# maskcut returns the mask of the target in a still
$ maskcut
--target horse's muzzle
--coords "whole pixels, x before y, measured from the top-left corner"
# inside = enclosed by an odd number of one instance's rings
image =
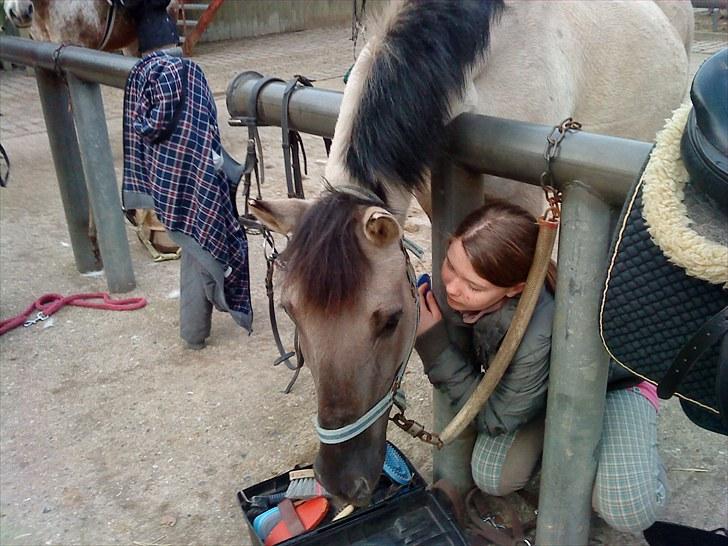
[[[384,441],[384,428],[378,422],[375,426],[349,441],[339,444],[321,444],[314,466],[317,477],[322,485],[334,496],[359,507],[368,505],[381,475],[384,459],[385,446]]]
[[[381,471],[375,468],[366,470],[355,464],[338,463],[339,458],[335,457],[333,462],[327,462],[327,450],[323,445],[315,462],[314,467],[317,477],[326,490],[334,496],[348,503],[358,507],[368,506]]]

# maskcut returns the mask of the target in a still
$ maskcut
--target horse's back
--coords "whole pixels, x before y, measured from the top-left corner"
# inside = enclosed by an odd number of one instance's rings
[[[685,19],[693,16],[684,12],[682,3],[626,0],[622,1],[599,1],[585,2],[558,1],[538,2],[510,2],[501,22],[493,28],[491,50],[475,83],[477,97],[470,109],[486,114],[553,125],[569,115],[584,123],[586,131],[651,141],[668,114],[683,101],[688,84],[688,63],[685,40],[689,40]]]

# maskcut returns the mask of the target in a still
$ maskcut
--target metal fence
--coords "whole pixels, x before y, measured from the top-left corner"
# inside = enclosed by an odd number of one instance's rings
[[[596,469],[595,452],[601,435],[608,360],[599,340],[597,323],[599,297],[613,221],[629,187],[641,169],[651,147],[646,143],[579,132],[566,138],[551,171],[564,193],[556,302],[537,537],[538,545],[588,543],[592,485]],[[87,234],[89,202],[99,231],[99,244],[110,290],[117,292],[133,289],[134,278],[109,144],[99,84],[122,87],[135,60],[106,53],[0,36],[0,58],[35,67],[49,138],[77,266],[82,273],[99,267]],[[433,170],[433,263],[440,263],[445,255],[447,235],[482,199],[481,173],[496,175],[538,185],[545,164],[543,154],[551,127],[464,113],[449,125],[446,150]],[[290,97],[289,127],[320,136],[332,136],[342,93],[301,87]],[[231,81],[226,100],[231,117],[257,116],[262,124],[279,125],[285,83],[269,82],[259,94],[254,113],[248,110],[254,85],[263,76],[248,73]],[[463,490],[470,484],[470,454],[473,438],[464,437],[433,456],[435,479],[447,477]],[[447,402],[436,392],[434,398],[435,426],[438,431],[452,416]],[[441,284],[435,270],[435,286]]]
[[[136,61],[132,58],[71,46],[63,46],[21,38],[0,37],[0,58],[11,62],[34,67],[44,116],[77,269],[83,273],[99,270],[103,264],[109,290],[113,292],[128,292],[136,286],[121,206],[100,88],[101,84],[123,88],[128,74]],[[94,241],[89,237],[90,209],[97,229],[98,251]]]

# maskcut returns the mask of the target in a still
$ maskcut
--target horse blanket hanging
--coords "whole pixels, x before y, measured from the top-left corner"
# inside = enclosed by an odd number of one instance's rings
[[[195,62],[155,51],[141,59],[130,72],[125,89],[124,104],[124,171],[122,193],[125,208],[152,208],[162,223],[170,232],[184,235],[197,244],[217,262],[224,272],[224,290],[225,302],[235,321],[248,330],[252,324],[252,305],[250,292],[247,237],[237,217],[231,196],[231,184],[236,183],[226,176],[215,102],[203,71]]]
[[[724,92],[728,87],[728,52],[727,48],[707,61],[696,75],[691,91],[692,102],[680,107],[658,135],[655,146],[641,176],[628,197],[617,226],[605,283],[600,314],[600,331],[604,345],[614,360],[635,374],[657,385],[661,399],[677,394],[688,417],[699,426],[728,435],[728,272],[728,112]]]

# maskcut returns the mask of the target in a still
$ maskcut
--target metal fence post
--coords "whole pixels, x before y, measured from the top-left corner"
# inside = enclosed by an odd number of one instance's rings
[[[562,545],[576,546],[588,544],[592,491],[599,451],[607,380],[608,358],[598,335],[599,288],[603,279],[611,234],[610,223],[610,208],[583,184],[574,181],[565,188],[559,247],[559,259],[544,448],[536,542],[539,546]]]
[[[116,179],[99,84],[86,82],[68,73],[67,78],[73,109],[73,114],[76,125],[81,158],[98,235],[99,245],[103,261],[108,287],[111,292],[126,292],[135,288],[135,281]]]
[[[88,197],[74,122],[70,110],[69,98],[64,79],[52,71],[36,67],[36,77],[51,150],[77,269],[82,273],[100,270],[102,266],[94,246],[89,236],[89,210]]]
[[[440,272],[447,250],[448,238],[463,218],[483,202],[483,187],[481,175],[472,171],[468,171],[459,166],[444,154],[432,170],[432,240],[433,288],[440,303],[445,301]],[[463,494],[472,487],[471,462],[472,451],[475,439],[475,432],[468,428],[457,440],[440,450],[433,449],[433,481],[444,478],[450,481]],[[433,393],[433,428],[438,431],[442,430],[456,413],[451,407],[448,398],[434,388]],[[471,333],[456,326],[452,321],[454,314],[441,305],[450,338],[466,349],[471,342]]]

